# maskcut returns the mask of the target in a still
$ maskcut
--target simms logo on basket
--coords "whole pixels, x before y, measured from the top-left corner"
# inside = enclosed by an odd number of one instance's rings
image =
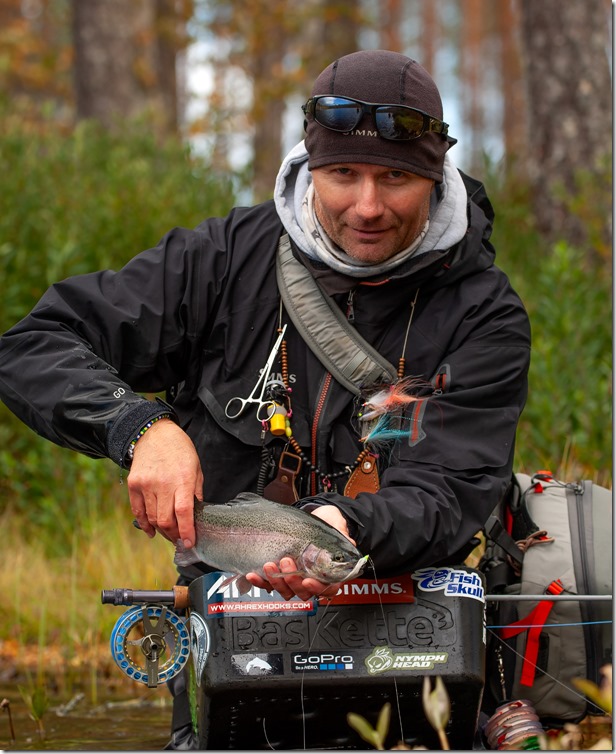
[[[342,604],[363,604],[410,603],[414,600],[413,582],[410,574],[404,574],[399,576],[382,579],[375,579],[369,580],[359,579],[343,583],[335,596],[330,599],[321,599],[321,603]]]

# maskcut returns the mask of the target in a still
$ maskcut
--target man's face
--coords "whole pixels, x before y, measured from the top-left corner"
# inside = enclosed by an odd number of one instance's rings
[[[430,197],[434,181],[415,174],[387,167],[360,163],[342,163],[329,165],[311,170],[315,192],[315,210],[320,223],[331,239],[351,257],[359,261],[375,264],[382,263],[410,245],[418,236],[428,218]]]

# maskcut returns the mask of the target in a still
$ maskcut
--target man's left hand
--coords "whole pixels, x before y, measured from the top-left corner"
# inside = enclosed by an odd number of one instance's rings
[[[342,582],[331,584],[327,584],[310,577],[306,577],[302,575],[297,575],[297,567],[293,558],[287,557],[281,559],[279,566],[272,562],[266,563],[263,567],[263,572],[266,578],[262,578],[259,574],[253,572],[246,575],[247,580],[254,586],[270,591],[275,590],[283,599],[288,600],[296,596],[306,601],[315,596],[332,597],[337,593]]]
[[[296,596],[303,600],[308,600],[315,596],[332,597],[336,595],[342,583],[327,584],[316,579],[297,574],[297,567],[293,559],[289,557],[283,557],[280,562],[279,566],[272,562],[264,564],[263,571],[265,578],[254,572],[246,574],[247,580],[254,586],[270,591],[275,590],[286,600]],[[336,506],[326,505],[315,509],[312,514],[333,526],[354,544],[356,544],[349,534],[347,521]]]

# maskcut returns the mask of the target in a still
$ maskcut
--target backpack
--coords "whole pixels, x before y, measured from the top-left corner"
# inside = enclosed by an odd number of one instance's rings
[[[486,575],[487,595],[612,595],[612,492],[589,481],[564,483],[554,478],[550,472],[537,472],[532,478],[523,474],[514,474],[509,492],[497,507],[485,526],[486,547],[478,568]],[[588,714],[605,714],[572,685],[572,678],[583,678],[599,683],[602,665],[611,663],[612,643],[612,605],[610,600],[566,601],[488,600],[486,615],[488,638],[484,710],[489,716],[502,702],[520,699],[528,700],[546,727],[560,727],[567,722],[578,722]]]

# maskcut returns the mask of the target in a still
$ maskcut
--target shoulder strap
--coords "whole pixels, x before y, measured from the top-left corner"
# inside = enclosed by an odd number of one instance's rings
[[[390,383],[395,382],[397,375],[395,368],[364,340],[348,322],[341,311],[327,298],[312,275],[293,255],[288,234],[283,234],[279,242],[276,267],[278,285],[283,302],[291,320],[311,350],[337,381],[355,395],[359,395],[362,387],[384,381]]]

